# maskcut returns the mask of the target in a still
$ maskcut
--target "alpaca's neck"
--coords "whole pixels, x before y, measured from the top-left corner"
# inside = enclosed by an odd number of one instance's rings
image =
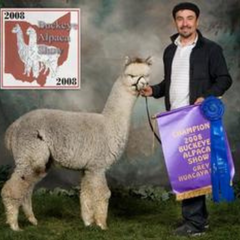
[[[130,124],[131,119],[131,115],[134,104],[137,98],[137,96],[130,92],[123,84],[120,77],[116,82],[113,87],[104,109],[102,113],[105,118],[105,122],[107,133],[108,139],[108,143],[110,150],[115,157],[117,160],[121,155],[127,142]]]
[[[37,38],[36,33],[32,33],[31,35],[30,33],[29,40],[29,46],[35,46],[37,42]]]
[[[17,40],[18,52],[21,59],[24,59],[25,51],[27,47],[25,43],[23,38],[23,34],[22,31],[19,31],[17,34]]]
[[[25,41],[24,43],[23,35],[22,31],[18,31],[20,32],[17,32],[17,41],[18,49],[20,49],[26,46]]]
[[[130,92],[127,88],[122,82],[122,80],[120,76],[117,81],[115,83],[109,96],[102,113],[108,120],[113,122],[114,123],[120,119],[124,121],[129,122],[129,120],[131,116],[132,109],[137,98],[137,96]]]

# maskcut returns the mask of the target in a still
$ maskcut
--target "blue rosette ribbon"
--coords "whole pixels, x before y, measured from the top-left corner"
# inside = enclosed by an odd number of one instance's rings
[[[211,97],[206,98],[200,106],[201,111],[204,117],[210,121],[210,125],[211,153],[211,177],[212,185],[213,201],[216,202],[223,200],[230,202],[234,200],[234,193],[231,182],[228,154],[227,153],[227,147],[226,142],[225,133],[222,122],[222,117],[224,113],[224,106],[221,100],[215,97],[211,96]]]

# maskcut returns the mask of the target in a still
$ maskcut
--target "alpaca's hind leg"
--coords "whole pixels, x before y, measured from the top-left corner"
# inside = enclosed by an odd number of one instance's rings
[[[81,212],[82,218],[84,222],[85,226],[91,226],[94,222],[94,208],[92,194],[92,189],[90,183],[91,180],[87,171],[83,174],[85,175],[82,177],[81,185],[80,198]]]
[[[31,223],[34,225],[37,225],[37,220],[34,215],[32,208],[32,193],[34,188],[34,184],[28,191],[22,203],[23,211],[26,217],[29,221]]]
[[[25,185],[22,180],[18,173],[14,172],[11,177],[5,184],[2,190],[1,194],[6,213],[7,222],[10,226],[12,230],[16,231],[20,230],[19,226],[18,225],[18,218],[19,208],[21,205],[22,200],[24,197],[24,192]]]
[[[19,203],[17,200],[15,202],[13,199],[9,199],[6,201],[3,200],[3,201],[6,213],[6,217],[7,217],[6,223],[9,224],[11,229],[15,231],[21,231],[18,224],[18,217],[20,204]]]
[[[47,166],[44,166],[40,167],[39,165],[39,168],[35,168],[35,169],[29,172],[24,175],[24,180],[27,184],[27,186],[25,190],[24,197],[21,203],[23,210],[24,213],[26,217],[29,221],[31,223],[34,225],[37,225],[37,220],[34,215],[32,207],[32,196],[33,190],[37,182],[38,182],[47,175]],[[48,162],[47,165],[49,164]]]
[[[34,138],[25,142],[24,140],[18,141],[16,146],[13,150],[16,167],[11,177],[5,184],[2,190],[2,197],[3,201],[6,211],[7,222],[13,230],[18,230],[18,217],[19,207],[23,206],[25,212],[30,221],[36,224],[35,218],[32,212],[31,201],[31,195],[32,189],[37,182],[43,178],[46,174],[48,167],[50,167],[50,153],[47,145],[44,141],[43,137],[39,131],[35,138]]]
[[[2,190],[2,197],[6,212],[7,222],[10,225],[11,229],[16,231],[19,230],[18,219],[19,207],[22,206],[25,214],[28,219],[32,224],[37,225],[37,221],[34,215],[32,208],[32,202],[31,198],[33,189],[36,183],[43,178],[47,174],[44,172],[39,172],[28,170],[28,172],[16,169],[9,180],[7,181]],[[23,172],[27,172],[24,175]]]

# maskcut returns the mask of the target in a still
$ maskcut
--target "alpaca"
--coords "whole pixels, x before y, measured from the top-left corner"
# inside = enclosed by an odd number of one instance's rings
[[[37,44],[37,34],[34,28],[30,27],[29,27],[26,32],[27,35],[29,35],[29,55],[33,62],[34,62],[33,67],[33,75],[37,77],[42,70],[44,65],[45,67],[44,73],[45,75],[48,69],[50,72],[50,76],[52,77],[56,76],[58,64],[58,59],[60,55],[60,49],[53,46],[50,46],[42,44]],[[41,67],[39,70],[39,61],[41,63]]]
[[[26,32],[27,35],[29,35],[29,45],[28,43],[29,51],[29,58],[32,62],[32,68],[33,76],[34,78],[38,78],[39,74],[43,69],[44,67],[43,63],[39,62],[38,49],[36,42],[35,43],[31,37],[30,38],[31,31],[36,31],[31,27],[29,27]]]
[[[28,45],[25,44],[23,37],[23,33],[21,28],[19,24],[16,24],[14,28],[12,29],[12,33],[15,33],[17,35],[17,39],[18,53],[21,60],[24,64],[24,75],[25,75],[29,76],[31,71],[32,63],[31,59],[29,59],[29,49]]]
[[[110,197],[110,193],[105,176],[105,172],[123,153],[128,137],[131,113],[135,102],[139,95],[139,91],[148,85],[151,61],[150,57],[144,60],[139,58],[131,59],[127,58],[125,64],[124,71],[119,77],[115,83],[103,110],[101,114],[93,113],[71,112],[58,110],[42,109],[32,111],[22,116],[18,119],[7,129],[5,137],[5,146],[12,152],[15,162],[16,167],[11,177],[5,184],[1,193],[6,212],[7,222],[13,230],[19,230],[18,221],[18,217],[19,207],[22,206],[25,214],[28,219],[32,224],[37,225],[37,221],[33,213],[31,199],[33,189],[36,183],[46,176],[48,168],[54,163],[70,169],[83,170],[83,175],[81,183],[80,200],[82,218],[86,227],[95,224],[102,229],[107,229],[107,220],[108,202]]]

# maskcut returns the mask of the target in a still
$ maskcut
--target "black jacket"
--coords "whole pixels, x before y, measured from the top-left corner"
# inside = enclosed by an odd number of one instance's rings
[[[231,76],[229,74],[226,64],[225,59],[222,52],[222,48],[217,44],[203,37],[199,30],[198,33],[198,39],[196,45],[192,50],[190,57],[190,85],[189,93],[190,99],[190,104],[193,104],[198,97],[206,97],[211,95],[216,96],[222,96],[227,89],[231,86],[232,82]],[[165,49],[163,57],[164,67],[164,80],[160,83],[156,85],[152,86],[153,92],[153,98],[159,98],[165,96],[165,102],[166,110],[170,110],[171,108],[169,96],[169,93],[171,81],[171,67],[174,55],[177,47],[174,43],[175,39],[177,38],[178,34],[176,34],[171,37],[172,43]]]

